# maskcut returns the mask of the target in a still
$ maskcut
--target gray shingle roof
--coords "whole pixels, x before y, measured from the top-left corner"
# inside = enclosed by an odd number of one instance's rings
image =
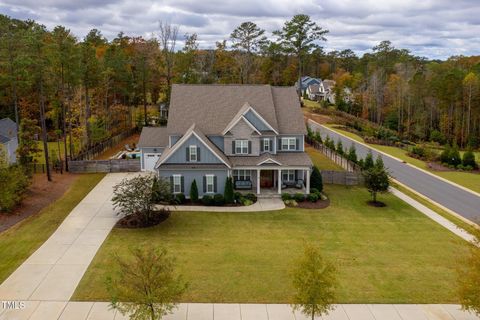
[[[11,140],[11,139],[5,136],[0,134],[0,143],[4,144]]]
[[[3,118],[5,119],[0,119],[0,135],[10,139],[14,138],[17,134],[17,132],[16,123],[9,118]]]
[[[167,147],[169,139],[166,127],[143,127],[138,144],[138,147]]]
[[[304,133],[305,129],[297,95],[294,87],[272,87],[268,85],[195,85],[173,84],[172,89],[168,125],[168,134],[184,134],[194,122],[196,127],[206,135],[221,135],[222,131],[247,102],[276,130],[281,133]],[[290,119],[293,114],[294,122]]]
[[[230,162],[232,163],[233,167],[252,166],[256,166],[260,163],[270,158],[271,159],[279,163],[283,166],[313,166],[312,162],[309,156],[304,152],[293,152],[291,153],[279,153],[274,155],[266,153],[258,157],[246,156],[245,157],[235,156],[229,157]]]

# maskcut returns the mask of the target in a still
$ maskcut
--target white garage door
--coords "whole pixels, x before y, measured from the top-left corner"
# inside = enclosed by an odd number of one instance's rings
[[[154,171],[154,167],[156,163],[161,155],[160,153],[145,153],[144,156],[144,170],[147,171]]]

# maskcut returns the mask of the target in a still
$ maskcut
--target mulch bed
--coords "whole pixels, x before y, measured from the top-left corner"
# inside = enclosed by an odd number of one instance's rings
[[[302,202],[298,202],[298,205],[294,208],[313,209],[323,209],[329,206],[330,204],[330,200],[328,199],[324,200],[318,200],[315,202],[313,202],[306,200]]]
[[[60,174],[52,173],[52,182],[48,182],[45,174],[35,174],[33,177],[32,183],[24,195],[25,196],[21,204],[10,213],[0,213],[0,233],[8,229],[17,223],[29,217],[38,213],[43,209],[58,199],[67,191],[70,186],[78,177],[79,175],[67,173]]]
[[[369,206],[381,208],[382,207],[386,207],[386,204],[380,201],[375,202],[373,201],[368,201],[367,203]]]
[[[131,229],[152,227],[159,224],[166,220],[170,217],[170,210],[158,210],[160,211],[155,211],[155,215],[154,215],[152,220],[148,222],[144,221],[143,217],[140,215],[132,215],[126,216],[122,218],[116,223],[115,227]]]

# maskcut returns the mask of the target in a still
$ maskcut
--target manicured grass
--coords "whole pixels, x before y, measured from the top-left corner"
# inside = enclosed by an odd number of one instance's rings
[[[61,198],[42,210],[37,214],[26,219],[0,234],[0,283],[4,281],[13,271],[37,249],[41,246],[56,229],[70,212],[104,176],[104,174],[82,174],[70,187]]]
[[[309,155],[312,160],[313,164],[319,168],[320,170],[343,171],[345,170],[320,152],[316,150],[312,147],[306,147],[305,149],[306,151]]]
[[[156,246],[166,246],[171,254],[177,257],[179,271],[189,283],[189,288],[181,301],[196,302],[291,303],[292,289],[289,273],[305,242],[310,241],[319,246],[327,259],[334,262],[338,269],[339,284],[337,302],[342,303],[458,303],[455,293],[456,264],[467,252],[469,244],[437,224],[392,195],[381,195],[380,199],[388,205],[384,208],[376,208],[366,205],[369,195],[363,188],[326,185],[326,191],[332,202],[327,209],[313,210],[291,208],[274,212],[230,213],[196,212],[173,212],[170,218],[158,226],[140,230],[114,229],[100,249],[74,294],[73,300],[109,300],[105,285],[106,276],[115,268],[113,254],[128,255],[128,246],[141,246],[149,244]]]
[[[480,192],[480,174],[458,171],[435,171],[428,168],[426,162],[418,159],[413,158],[407,155],[407,151],[397,147],[372,144],[367,144],[373,148],[382,151],[417,167],[428,171],[438,176],[458,184],[476,192]],[[343,130],[336,125],[327,125],[329,128],[347,136],[357,141],[365,143],[363,138],[353,133]],[[477,162],[480,158],[476,156]]]

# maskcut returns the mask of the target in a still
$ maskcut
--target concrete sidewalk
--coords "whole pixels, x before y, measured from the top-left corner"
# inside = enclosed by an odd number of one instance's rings
[[[126,177],[136,173],[116,173],[107,175],[71,212],[49,239],[35,252],[13,273],[0,286],[0,300],[33,300],[68,301],[84,274],[96,253],[118,219],[114,212],[111,200],[113,193],[112,187]]]
[[[336,306],[334,310],[327,316],[315,319],[336,320],[476,320],[480,319],[472,314],[460,310],[459,305],[420,305],[406,304],[402,305],[382,304],[345,304]],[[285,304],[205,304],[190,303],[186,304],[180,304],[173,314],[166,316],[164,320],[309,320],[310,318],[298,312],[293,312],[290,306]],[[2,310],[0,305],[0,319],[33,320],[125,320],[129,318],[109,308],[109,304],[104,302],[88,302],[28,301],[24,309],[20,310]]]
[[[270,211],[281,210],[285,208],[284,202],[279,198],[258,198],[257,202],[249,206],[228,207],[216,206],[192,206],[180,205],[176,206],[170,205],[167,206],[157,205],[157,208],[166,208],[172,211],[188,211],[211,212],[249,212]]]

